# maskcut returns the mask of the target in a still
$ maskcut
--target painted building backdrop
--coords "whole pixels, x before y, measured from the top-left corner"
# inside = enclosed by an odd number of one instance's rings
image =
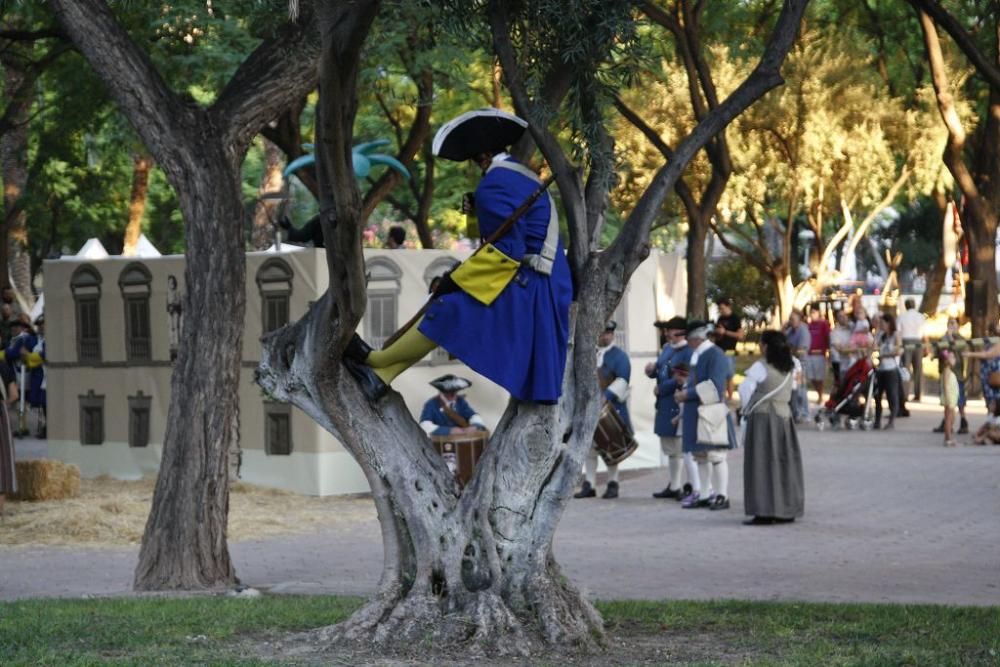
[[[126,479],[155,475],[161,454],[170,394],[171,363],[178,342],[184,281],[184,257],[99,257],[73,256],[44,263],[48,358],[49,455],[78,465],[85,478],[106,475]],[[240,387],[242,464],[240,477],[248,482],[314,495],[366,492],[368,487],[360,468],[338,442],[295,407],[268,399],[251,380],[260,355],[260,335],[301,317],[328,287],[324,251],[285,245],[281,251],[247,253],[247,311]],[[640,448],[622,468],[659,466],[659,442],[653,433],[653,381],[644,376],[643,367],[657,355],[657,333],[652,322],[684,312],[685,277],[682,257],[654,251],[636,272],[614,318],[619,322],[618,342],[632,358],[632,393],[629,399]],[[469,253],[438,250],[366,250],[369,302],[361,333],[376,347],[424,304],[429,283]],[[434,390],[427,382],[445,373],[461,374],[474,382],[465,395],[490,426],[497,423],[506,405],[508,394],[438,349],[393,382],[416,417]]]

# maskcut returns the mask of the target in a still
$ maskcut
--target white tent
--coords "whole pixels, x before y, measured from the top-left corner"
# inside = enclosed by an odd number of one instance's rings
[[[162,255],[158,250],[148,239],[145,234],[141,234],[139,238],[135,249],[131,256],[142,258],[146,258],[161,257]]]
[[[96,260],[109,258],[109,254],[100,241],[96,238],[90,238],[84,245],[76,255],[77,258]]]

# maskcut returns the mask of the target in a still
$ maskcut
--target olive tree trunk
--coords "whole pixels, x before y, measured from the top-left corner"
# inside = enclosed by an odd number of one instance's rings
[[[245,307],[244,211],[240,187],[240,167],[250,142],[259,130],[316,85],[315,49],[309,16],[276,29],[240,66],[210,108],[196,107],[169,89],[145,53],[132,40],[103,0],[52,0],[51,10],[110,92],[177,193],[185,222],[186,250],[184,316],[179,354],[171,379],[171,396],[161,463],[134,581],[135,589],[148,590],[212,588],[232,584],[236,580],[226,541],[230,466],[238,460],[239,424],[238,392]]]
[[[341,355],[365,308],[364,264],[360,240],[362,201],[350,169],[350,144],[357,102],[357,77],[363,44],[377,13],[377,2],[363,0],[347,5],[322,5],[318,12],[323,44],[317,163],[331,288],[301,320],[265,336],[257,380],[269,394],[298,406],[342,442],[366,473],[380,521],[384,545],[383,573],[376,594],[345,623],[315,631],[331,641],[406,648],[417,642],[470,644],[495,653],[530,653],[537,645],[588,645],[604,637],[601,617],[561,573],[552,551],[552,540],[591,443],[600,404],[594,343],[607,315],[615,308],[633,271],[648,254],[648,234],[657,212],[691,158],[737,115],[769,89],[781,83],[779,67],[793,40],[806,2],[788,0],[761,64],[742,86],[704,118],[657,173],[616,240],[604,251],[597,250],[613,161],[594,162],[586,184],[540,116],[523,82],[504,3],[488,2],[494,45],[519,114],[529,119],[532,136],[556,175],[571,232],[569,256],[576,289],[563,398],[555,406],[511,400],[468,485],[462,491],[395,391],[373,405],[367,401],[341,363]]]

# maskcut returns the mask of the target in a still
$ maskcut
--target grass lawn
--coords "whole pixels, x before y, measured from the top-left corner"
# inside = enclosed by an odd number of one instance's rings
[[[738,602],[621,602],[598,603],[608,628],[611,650],[599,656],[552,656],[528,661],[460,660],[457,664],[607,664],[914,665],[1000,665],[1000,612],[997,608]],[[172,665],[211,664],[254,665],[270,663],[249,653],[253,641],[276,638],[284,632],[309,629],[342,620],[361,603],[357,598],[268,596],[251,600],[217,597],[63,600],[35,600],[0,604],[0,665]],[[355,653],[348,663],[331,655],[328,664],[360,664]],[[456,664],[439,658],[435,665]],[[395,661],[383,664],[420,664]]]

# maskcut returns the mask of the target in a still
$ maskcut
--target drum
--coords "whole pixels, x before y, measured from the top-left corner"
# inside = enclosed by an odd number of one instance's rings
[[[594,447],[607,466],[615,465],[625,460],[637,449],[638,445],[619,415],[608,401],[603,406],[597,428],[594,435]]]
[[[472,478],[475,467],[484,450],[489,434],[483,430],[471,433],[454,434],[435,436],[430,437],[439,454],[444,458],[446,464],[459,482],[464,487]]]

